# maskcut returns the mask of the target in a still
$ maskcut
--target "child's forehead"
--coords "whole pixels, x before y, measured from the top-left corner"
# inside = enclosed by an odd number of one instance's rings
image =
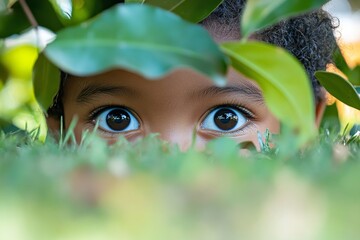
[[[89,77],[71,77],[64,87],[73,94],[83,96],[89,93],[99,92],[99,89],[114,93],[116,88],[121,95],[132,97],[157,97],[161,96],[171,98],[175,96],[180,97],[196,99],[200,99],[203,97],[208,97],[220,95],[233,95],[240,94],[252,99],[262,101],[262,95],[258,86],[253,82],[246,79],[235,71],[231,69],[228,74],[228,80],[225,87],[218,87],[208,78],[190,69],[179,69],[159,79],[150,80],[136,74],[123,70],[115,70]]]
[[[72,82],[80,86],[78,87],[85,87],[89,85],[124,85],[131,86],[135,88],[143,88],[162,85],[169,85],[173,88],[184,86],[190,87],[193,89],[199,87],[208,87],[216,85],[211,79],[189,68],[181,68],[173,71],[160,78],[150,79],[132,72],[126,70],[120,69],[113,70],[95,75],[84,77],[71,76],[67,84],[73,85]],[[230,68],[227,74],[227,81],[226,85],[236,85],[240,87],[250,87],[259,88],[255,82],[247,79],[232,68]]]

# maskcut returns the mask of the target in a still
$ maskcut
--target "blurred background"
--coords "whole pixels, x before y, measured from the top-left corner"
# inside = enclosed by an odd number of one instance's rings
[[[355,67],[356,65],[360,65],[360,26],[359,28],[360,20],[360,0],[332,0],[323,8],[330,12],[334,17],[338,19],[339,23],[339,27],[335,30],[335,34],[338,39],[338,43],[347,62],[350,67]],[[339,101],[336,101],[336,105],[338,109],[339,113],[339,118],[342,126],[340,127],[344,128],[348,122],[351,124],[355,123],[360,124],[360,111],[359,111],[344,104]],[[334,104],[335,99],[329,96],[328,104]],[[331,68],[330,70],[339,73],[336,69]],[[333,21],[337,21],[336,19]]]

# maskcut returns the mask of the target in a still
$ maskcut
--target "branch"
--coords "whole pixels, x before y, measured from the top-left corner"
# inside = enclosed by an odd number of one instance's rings
[[[27,4],[25,0],[19,0],[19,2],[29,21],[34,28],[37,28],[38,26],[38,24],[32,12],[31,11],[31,10]]]

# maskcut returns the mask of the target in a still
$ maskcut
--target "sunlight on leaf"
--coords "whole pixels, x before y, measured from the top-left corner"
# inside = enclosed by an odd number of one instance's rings
[[[22,45],[20,46],[14,47],[4,52],[2,57],[2,61],[4,65],[8,71],[12,76],[13,77],[20,79],[30,79],[31,77],[32,69],[38,53],[37,52],[37,48],[31,45]]]
[[[256,31],[263,29],[280,21],[286,18],[300,14],[304,12],[313,10],[320,7],[329,0],[248,0],[243,14],[241,24],[241,28],[243,36],[247,37]]]
[[[221,44],[223,50],[231,59],[233,67],[248,78],[255,81],[262,89],[266,104],[274,115],[282,122],[298,132],[300,136],[300,145],[314,136],[316,132],[314,124],[315,123],[313,94],[312,93],[310,83],[304,70],[301,65],[295,58],[282,48],[259,42],[247,42],[243,43],[237,42]]]
[[[93,20],[76,27],[68,28],[58,33],[56,40],[49,44],[45,50],[45,54],[56,66],[65,71],[78,76],[88,76],[116,68],[122,68],[142,75],[147,78],[154,79],[161,77],[177,68],[191,68],[207,76],[217,83],[224,83],[227,69],[227,59],[205,29],[197,25],[188,23],[177,16],[161,9],[145,5],[123,5],[119,4],[98,16]]]
[[[356,90],[347,80],[336,74],[328,72],[320,71],[319,71],[314,74],[324,88],[332,95],[339,100],[347,105],[357,109],[360,110],[360,98],[356,91]]]

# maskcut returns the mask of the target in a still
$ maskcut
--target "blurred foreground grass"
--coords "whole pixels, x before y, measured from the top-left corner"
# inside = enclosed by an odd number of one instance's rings
[[[294,240],[323,239],[329,240],[334,239],[349,240],[360,239],[360,138],[351,140],[322,134],[318,141],[299,153],[291,149],[291,137],[280,138],[278,150],[265,153],[252,152],[245,157],[239,155],[238,145],[227,139],[219,139],[210,143],[204,153],[191,149],[184,153],[152,136],[133,144],[120,139],[118,143],[110,147],[102,140],[90,134],[80,146],[58,144],[49,138],[45,144],[37,141],[27,134],[2,135],[0,141],[0,239],[22,240],[63,239],[89,240],[96,239],[182,239],[289,239]]]

